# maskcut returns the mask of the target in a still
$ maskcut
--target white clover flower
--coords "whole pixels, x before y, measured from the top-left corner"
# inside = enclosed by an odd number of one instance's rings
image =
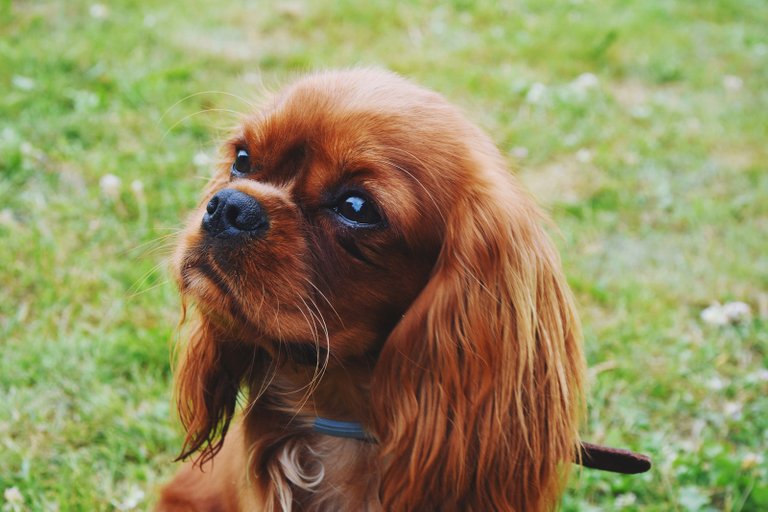
[[[547,87],[543,84],[539,82],[534,82],[530,87],[526,95],[525,100],[528,103],[535,104],[539,103],[543,100],[545,95],[547,91]]]
[[[615,502],[616,508],[621,508],[630,507],[636,504],[637,496],[633,493],[629,492],[629,493],[620,494],[620,495],[616,497]]]
[[[727,303],[722,306],[723,312],[731,323],[739,323],[748,320],[751,314],[750,306],[743,302],[737,301]]]
[[[647,119],[651,117],[652,113],[652,109],[648,106],[644,104],[640,104],[642,105],[637,105],[632,107],[629,112],[632,117],[636,119]]]
[[[111,174],[105,174],[100,180],[99,184],[103,195],[110,199],[115,200],[119,197],[121,185],[121,181],[119,177]]]
[[[104,19],[108,17],[109,13],[108,9],[105,5],[100,3],[96,3],[91,5],[89,11],[90,16],[95,19]]]
[[[130,186],[132,191],[135,195],[139,196],[143,195],[144,190],[144,186],[142,181],[137,179],[132,181]]]
[[[570,84],[573,89],[580,92],[585,93],[589,90],[597,88],[599,85],[599,80],[597,76],[591,73],[582,73]]]
[[[570,133],[563,136],[562,139],[563,144],[567,147],[572,147],[576,145],[578,143],[579,139],[578,135],[574,133]]]
[[[724,312],[722,307],[719,303],[715,302],[700,313],[700,317],[703,322],[712,325],[726,325],[729,323],[729,319]]]
[[[748,470],[753,468],[763,463],[764,458],[762,455],[755,453],[748,453],[742,458],[741,467],[742,470]]]
[[[714,376],[707,383],[707,387],[711,390],[715,391],[719,391],[725,388],[727,384],[725,380],[718,376]]]
[[[731,92],[735,92],[740,91],[743,87],[743,78],[733,75],[724,75],[722,82],[723,86],[727,91]]]
[[[576,153],[575,157],[578,162],[583,163],[588,163],[592,161],[593,157],[593,153],[591,150],[584,148],[580,148]]]
[[[154,27],[157,25],[158,19],[156,15],[152,14],[146,14],[143,20],[143,25],[150,28]]]
[[[33,90],[36,86],[36,81],[32,78],[24,76],[18,75],[14,75],[11,80],[13,86],[20,90],[27,91]]]
[[[201,151],[196,153],[193,157],[193,164],[199,167],[205,167],[211,164],[212,160],[209,155]]]
[[[141,503],[145,496],[145,493],[140,489],[136,487],[132,487],[128,492],[127,496],[121,502],[117,503],[113,502],[112,504],[119,510],[123,511],[132,510],[134,509]]]
[[[733,401],[729,402],[726,402],[724,406],[724,411],[726,415],[735,420],[741,419],[743,406],[741,403]]]
[[[5,501],[11,505],[14,509],[24,503],[24,498],[22,494],[17,487],[11,487],[5,489],[3,494]]]

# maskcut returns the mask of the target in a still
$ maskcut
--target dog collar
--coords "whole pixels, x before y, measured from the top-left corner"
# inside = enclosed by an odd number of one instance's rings
[[[625,474],[636,474],[646,472],[651,468],[650,458],[644,455],[627,450],[608,447],[582,442],[580,446],[580,456],[575,462],[587,468]],[[361,423],[335,420],[321,417],[316,417],[313,424],[313,431],[320,434],[336,437],[375,443],[375,438],[370,434],[366,432]]]
[[[375,442],[374,438],[364,430],[363,426],[358,422],[351,422],[335,420],[321,417],[317,417],[314,421],[313,428],[314,432],[334,437],[338,437],[370,442]]]

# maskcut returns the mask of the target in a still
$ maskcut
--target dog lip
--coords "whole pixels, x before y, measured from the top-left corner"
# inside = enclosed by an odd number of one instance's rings
[[[232,319],[249,328],[253,328],[256,325],[248,318],[242,305],[225,279],[215,267],[215,260],[209,256],[207,262],[205,257],[197,257],[185,262],[182,266],[180,273],[181,274],[182,292],[188,291],[191,286],[190,279],[191,273],[195,272],[200,274],[214,287],[224,296],[229,304],[229,313]],[[198,303],[207,303],[211,308],[210,301],[205,301],[200,294],[193,294],[196,296]],[[223,310],[218,306],[213,308],[219,312]]]

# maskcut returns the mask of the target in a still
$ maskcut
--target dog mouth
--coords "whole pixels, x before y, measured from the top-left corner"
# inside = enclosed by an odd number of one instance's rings
[[[179,287],[182,293],[192,296],[205,315],[212,320],[248,339],[260,339],[264,341],[273,339],[266,327],[260,328],[258,323],[248,315],[241,299],[225,273],[210,254],[195,252],[187,256],[181,265],[178,277]],[[300,336],[295,339],[288,339],[281,336],[272,342],[261,343],[275,357],[292,361],[299,364],[314,365],[327,359],[329,352],[322,339],[318,340],[305,339]]]
[[[188,256],[181,265],[179,276],[179,288],[183,294],[191,294],[199,305],[212,317],[230,318],[229,324],[233,322],[244,327],[253,328],[253,323],[246,314],[246,310],[232,287],[229,283],[225,273],[219,269],[213,258],[209,255],[203,255]],[[211,293],[211,289],[215,290],[215,293]],[[200,279],[204,279],[204,285]]]

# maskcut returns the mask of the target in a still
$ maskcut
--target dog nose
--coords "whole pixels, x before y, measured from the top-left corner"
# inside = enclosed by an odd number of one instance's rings
[[[202,222],[202,228],[212,236],[223,237],[233,237],[248,233],[262,235],[269,227],[268,218],[262,205],[253,197],[240,191],[232,189],[223,189],[216,193],[208,203]]]

